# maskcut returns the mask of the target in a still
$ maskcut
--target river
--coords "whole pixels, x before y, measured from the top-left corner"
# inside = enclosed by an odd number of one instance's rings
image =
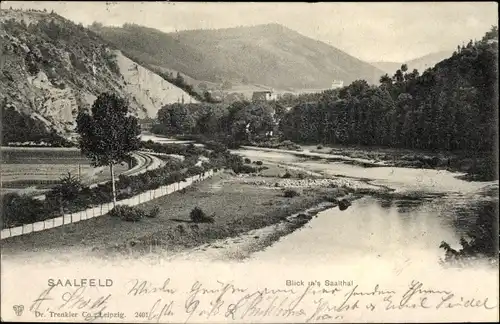
[[[305,158],[302,151],[299,156],[292,152],[275,150],[269,151],[259,149],[244,148],[231,152],[254,160],[263,160],[264,164],[275,163],[329,177],[341,176],[394,190],[398,198],[367,197],[354,201],[352,206],[345,211],[341,211],[336,207],[321,212],[303,227],[283,237],[264,248],[255,248],[255,237],[262,239],[276,231],[276,226],[253,231],[234,239],[228,239],[201,247],[183,254],[183,258],[190,260],[235,260],[239,262],[308,263],[327,263],[334,260],[340,264],[354,264],[361,263],[368,267],[378,262],[393,268],[397,264],[421,263],[427,265],[438,265],[439,260],[444,257],[444,250],[438,247],[442,241],[446,241],[454,249],[460,248],[459,239],[476,220],[478,206],[499,199],[486,193],[487,189],[498,188],[498,182],[471,182],[459,179],[460,174],[442,170],[420,169],[381,166],[367,168],[347,163]]]
[[[329,160],[333,155],[310,152],[306,150],[298,152],[275,149],[267,149],[246,147],[231,152],[255,160],[262,160],[265,164],[274,163],[328,177],[345,177],[393,190],[399,198],[367,197],[354,201],[352,206],[344,212],[335,207],[321,212],[303,227],[281,238],[266,248],[246,254],[244,262],[292,262],[322,261],[326,263],[335,260],[350,264],[364,260],[379,261],[384,260],[391,264],[412,262],[417,260],[426,264],[436,264],[444,255],[444,251],[438,247],[442,241],[446,241],[455,249],[460,247],[459,240],[477,218],[478,206],[499,199],[486,192],[493,188],[498,190],[498,181],[482,182],[473,182],[460,179],[461,174],[442,170],[406,168],[382,165],[375,167],[365,167],[348,163],[356,160],[365,163],[370,161],[335,155],[336,162]],[[264,229],[253,231],[233,240],[229,239],[188,252],[183,256],[189,259],[231,259],[235,250],[253,250],[247,246],[249,241],[241,238],[265,237],[275,231],[274,226]]]

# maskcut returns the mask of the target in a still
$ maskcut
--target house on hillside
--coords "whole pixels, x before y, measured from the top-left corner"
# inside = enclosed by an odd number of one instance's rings
[[[342,88],[344,84],[345,83],[341,80],[334,80],[332,84],[332,89],[335,89]]]
[[[267,90],[265,91],[259,91],[253,92],[252,99],[253,102],[264,101],[276,100],[276,94],[273,93],[273,91]]]
[[[141,129],[141,131],[150,131],[152,127],[156,122],[156,120],[151,118],[145,118],[139,120],[139,124]]]

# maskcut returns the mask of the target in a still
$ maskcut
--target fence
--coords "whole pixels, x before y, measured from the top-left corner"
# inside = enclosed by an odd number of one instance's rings
[[[65,225],[105,215],[113,208],[113,203],[112,202],[77,212],[55,218],[11,228],[3,229],[1,232],[1,239],[27,234]],[[135,206],[152,200],[172,193],[183,189],[190,186],[195,183],[211,177],[215,174],[213,170],[209,170],[202,174],[187,178],[185,182],[174,183],[166,186],[162,186],[156,189],[147,191],[129,198],[117,201],[117,205],[122,205]]]

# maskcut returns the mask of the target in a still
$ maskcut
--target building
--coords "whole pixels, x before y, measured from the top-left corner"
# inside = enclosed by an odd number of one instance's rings
[[[253,102],[261,101],[265,101],[276,100],[276,94],[273,93],[273,91],[268,90],[266,91],[259,91],[253,92],[252,99]]]
[[[342,88],[344,84],[345,83],[341,80],[334,80],[332,84],[332,89],[335,89]]]
[[[151,118],[145,117],[147,118],[141,119],[139,119],[139,124],[142,132],[143,131],[150,131],[153,126],[156,122],[156,120]]]

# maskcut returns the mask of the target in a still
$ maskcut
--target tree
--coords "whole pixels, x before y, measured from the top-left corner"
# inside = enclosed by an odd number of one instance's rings
[[[178,71],[176,76],[175,83],[177,85],[184,85],[184,79],[180,73]]]
[[[191,133],[192,129],[196,126],[195,121],[190,111],[185,104],[175,103],[173,104],[169,104],[161,108],[158,112],[158,119],[161,124],[165,126],[167,133],[172,135],[175,134],[182,134]]]
[[[60,179],[60,183],[51,190],[47,195],[47,200],[52,201],[58,204],[60,208],[61,215],[64,215],[64,209],[68,203],[77,198],[79,193],[83,187],[80,179],[68,172],[68,174]]]
[[[204,91],[203,96],[205,101],[208,102],[212,102],[213,100],[211,93],[208,91]]]
[[[128,114],[129,110],[128,103],[122,98],[113,93],[102,93],[95,101],[91,109],[91,116],[84,111],[80,111],[77,118],[77,131],[80,135],[79,141],[81,152],[91,160],[91,164],[96,167],[101,166],[110,166],[113,200],[113,204],[116,204],[115,179],[113,165],[119,163],[129,160],[131,152],[138,149],[140,141],[138,137],[140,130],[136,117]]]
[[[388,86],[392,85],[392,80],[387,73],[385,74],[379,79],[379,83],[382,85],[384,85]]]

